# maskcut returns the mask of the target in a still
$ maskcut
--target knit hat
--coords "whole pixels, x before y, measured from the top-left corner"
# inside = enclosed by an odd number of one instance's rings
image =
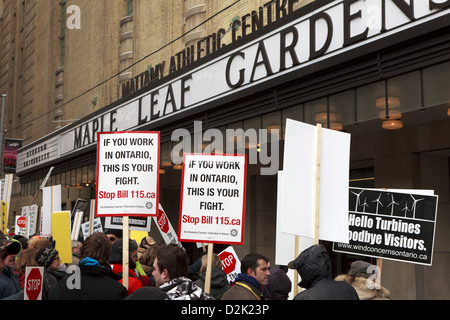
[[[156,243],[152,237],[148,236],[145,237],[141,240],[140,247],[142,247],[146,248],[155,244]]]
[[[109,261],[111,263],[122,263],[123,249],[123,238],[120,238],[113,244]],[[138,249],[138,246],[136,241],[132,239],[129,239],[129,253]],[[131,259],[130,261],[130,266],[131,264]]]
[[[2,232],[0,230],[0,251],[4,250],[5,249],[7,250],[8,254],[18,254],[22,249],[20,242],[6,235]]]
[[[39,250],[36,255],[35,259],[39,266],[46,267],[50,266],[50,265],[59,253],[58,251],[50,247],[46,248],[44,248]]]

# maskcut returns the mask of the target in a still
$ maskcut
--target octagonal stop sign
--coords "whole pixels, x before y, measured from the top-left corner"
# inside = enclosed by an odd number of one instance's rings
[[[43,277],[44,267],[26,267],[25,289],[24,300],[41,300],[42,298]]]
[[[22,216],[18,218],[17,221],[17,226],[20,228],[25,228],[26,226],[26,217],[24,216]]]
[[[231,253],[227,251],[224,251],[219,254],[219,258],[221,259],[222,263],[222,268],[223,270],[227,275],[231,273],[235,270],[236,266],[236,260],[235,256]]]

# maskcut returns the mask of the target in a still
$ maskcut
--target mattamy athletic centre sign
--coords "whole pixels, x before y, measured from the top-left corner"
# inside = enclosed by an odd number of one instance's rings
[[[22,148],[18,152],[16,173],[26,173],[94,148],[97,132],[131,131],[155,128],[169,121],[219,106],[234,99],[244,98],[251,92],[266,89],[333,66],[351,59],[433,31],[448,25],[450,17],[450,1],[431,0],[415,1],[390,0],[330,1],[317,0],[286,17],[218,50],[213,54],[197,61],[188,67],[154,82],[129,96],[103,108],[82,119]]]

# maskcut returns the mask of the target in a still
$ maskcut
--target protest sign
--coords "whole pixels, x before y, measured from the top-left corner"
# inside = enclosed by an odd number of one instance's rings
[[[348,198],[347,194],[349,181],[350,134],[323,128],[319,125],[315,126],[292,120],[287,118],[283,170],[283,210],[284,214],[281,223],[281,232],[313,239],[316,244],[318,239],[332,241],[348,242]]]
[[[246,155],[220,155],[184,154],[182,184],[178,234],[181,241],[194,242],[214,243],[243,244],[243,239],[245,203],[246,169]]]
[[[101,221],[101,219],[99,218],[95,218],[93,222],[89,221],[82,224],[81,223],[81,228],[84,241],[90,235],[99,232],[103,232]]]
[[[128,221],[129,229],[132,230],[141,231],[145,231],[150,232],[151,224],[151,217],[142,217],[134,216],[129,218],[129,223]],[[108,229],[118,229],[123,230],[123,217],[119,216],[116,216],[112,217],[105,217],[105,228]]]
[[[52,234],[53,239],[55,242],[55,249],[59,252],[59,256],[61,260],[61,263],[72,263],[71,235],[70,228],[70,211],[63,211],[61,212],[55,212],[51,214]]]
[[[26,267],[25,273],[24,294],[24,300],[42,300],[43,279],[44,271],[44,267]]]
[[[182,247],[182,244],[178,241],[178,237],[177,234],[172,226],[172,225],[161,204],[159,204],[159,208],[157,216],[153,216],[154,222],[155,222],[162,237],[166,244],[174,243],[181,247]]]
[[[150,216],[155,215],[158,208],[159,186],[159,142],[160,136],[159,132],[144,132],[135,131],[131,132],[109,132],[97,133],[97,179],[96,202],[96,216]]]
[[[46,237],[52,237],[52,212],[61,212],[61,185],[56,186],[44,187],[43,190],[43,205],[41,211],[41,226],[40,235]],[[69,230],[69,236],[70,234],[70,228]]]
[[[19,235],[24,236],[26,231],[26,216],[16,216],[15,219],[15,233]]]
[[[391,190],[385,190],[349,188],[349,211],[348,215],[349,233],[349,243],[333,243],[333,251],[340,252],[426,265],[431,265],[433,252],[435,228],[437,216],[437,210],[438,196],[416,192],[412,190],[408,193],[395,192]]]
[[[218,256],[220,259],[222,263],[222,269],[227,275],[229,282],[234,282],[237,276],[241,271],[241,264],[239,259],[233,247],[231,246],[230,246],[218,254]]]

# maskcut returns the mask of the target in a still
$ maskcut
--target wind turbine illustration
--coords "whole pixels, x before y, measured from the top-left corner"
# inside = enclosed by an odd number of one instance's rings
[[[365,212],[365,208],[370,206],[367,204],[367,198],[365,198],[364,201],[363,205],[362,203],[363,208],[363,212]]]
[[[425,199],[421,198],[423,199],[416,199],[412,196],[414,195],[409,195],[412,197],[413,201],[414,201],[411,209],[413,212],[413,218],[415,218],[416,205],[417,203],[418,202]]]
[[[388,206],[388,207],[391,206],[392,206],[391,211],[391,216],[393,215],[394,207],[394,205],[399,205],[399,203],[395,202],[394,199],[393,195],[391,193],[391,197],[392,201],[391,202]]]
[[[383,208],[383,206],[380,200],[382,194],[380,193],[378,198],[377,199],[372,201],[373,202],[377,202],[376,209],[376,214],[378,214],[378,209],[380,204]]]
[[[365,190],[362,190],[358,193],[351,191],[351,192],[357,196],[355,208],[355,210],[353,211],[357,212],[357,209],[359,202],[360,197],[361,193]]]
[[[406,217],[408,211],[412,211],[408,208],[407,203],[406,201],[405,206],[402,210],[403,211],[405,211],[405,215],[404,216]]]

